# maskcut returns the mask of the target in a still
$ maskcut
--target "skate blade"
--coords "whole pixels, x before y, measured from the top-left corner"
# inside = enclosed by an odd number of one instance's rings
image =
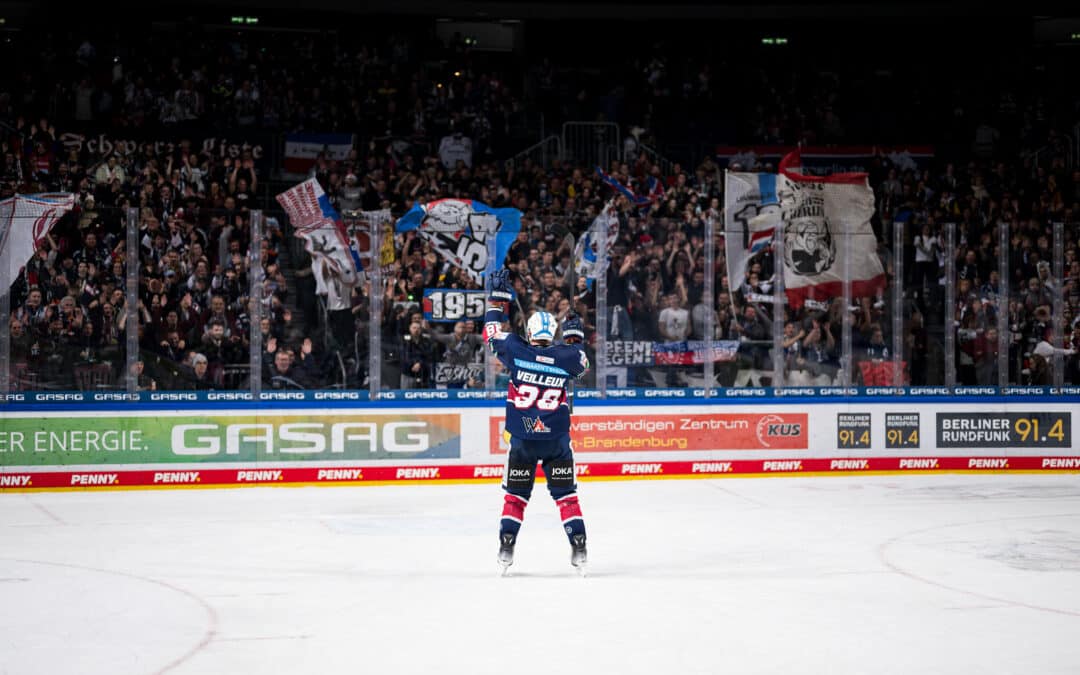
[[[583,578],[587,576],[587,565],[585,564],[575,565],[575,569],[579,577]]]
[[[499,562],[499,576],[503,577],[510,576],[510,565]]]

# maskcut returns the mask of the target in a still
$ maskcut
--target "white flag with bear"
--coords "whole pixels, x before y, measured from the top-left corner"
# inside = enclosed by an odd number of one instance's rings
[[[851,297],[871,296],[886,284],[885,272],[877,253],[877,240],[870,223],[874,212],[874,196],[865,173],[836,174],[824,177],[803,175],[798,170],[800,159],[797,151],[785,157],[781,163],[776,187],[783,225],[785,285],[786,296],[791,306],[800,307],[809,299],[819,300],[843,295],[845,267],[850,274]]]

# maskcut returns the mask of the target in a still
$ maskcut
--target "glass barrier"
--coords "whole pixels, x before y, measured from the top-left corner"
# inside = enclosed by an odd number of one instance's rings
[[[777,261],[789,260],[781,237],[750,260],[743,278],[734,283],[727,276],[726,233],[720,218],[647,214],[622,206],[617,236],[598,236],[591,211],[577,217],[525,215],[522,230],[505,257],[517,291],[508,329],[523,333],[526,316],[541,308],[563,319],[571,310],[582,316],[592,371],[578,386],[600,396],[621,388],[691,388],[713,396],[712,388],[775,387],[991,387],[1080,385],[1080,270],[1076,224],[1003,220],[977,226],[965,221],[934,222],[932,218],[882,219],[874,235],[836,233],[847,279],[828,295],[793,304]],[[428,238],[394,231],[394,219],[386,212],[347,212],[342,242],[360,258],[364,272],[347,284],[315,257],[327,253],[299,236],[283,213],[229,209],[161,210],[160,204],[128,208],[96,207],[90,202],[61,217],[0,303],[0,317],[10,328],[0,339],[0,386],[11,392],[56,391],[100,392],[205,391],[341,390],[370,396],[393,390],[488,389],[494,399],[505,393],[507,375],[482,344],[485,279],[496,266],[495,238],[488,235],[482,273],[448,265]],[[853,251],[874,250],[886,275],[886,287],[861,294],[852,279]],[[589,232],[602,270],[589,275],[574,267]]]

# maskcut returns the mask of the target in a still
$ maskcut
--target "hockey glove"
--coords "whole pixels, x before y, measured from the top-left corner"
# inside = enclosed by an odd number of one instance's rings
[[[570,314],[563,322],[561,328],[564,342],[570,344],[576,344],[584,341],[584,334],[583,325],[580,317],[575,314]]]
[[[501,268],[491,273],[491,298],[503,302],[510,303],[514,298],[514,291],[510,279],[510,271],[505,268]]]

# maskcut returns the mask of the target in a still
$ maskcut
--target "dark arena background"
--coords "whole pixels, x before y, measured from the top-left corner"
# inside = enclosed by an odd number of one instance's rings
[[[470,2],[164,3],[138,8],[12,2],[0,7],[0,673],[552,673],[1076,673],[1080,648],[1080,365],[1080,17],[1029,5],[984,3]],[[521,442],[559,437],[572,461],[523,467]],[[527,326],[545,312],[562,328],[553,347],[528,346]],[[545,349],[578,349],[590,368],[575,382]],[[495,561],[508,523],[522,521],[511,564]],[[579,520],[588,524],[588,569],[572,548]],[[512,488],[522,471],[541,477],[529,502]],[[536,357],[498,351],[510,332]]]

